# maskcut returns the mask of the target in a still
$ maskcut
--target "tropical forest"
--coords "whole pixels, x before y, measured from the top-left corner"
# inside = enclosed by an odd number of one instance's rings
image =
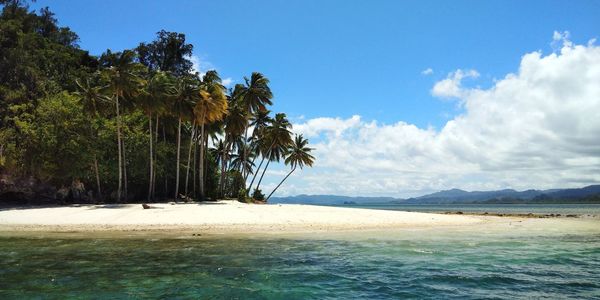
[[[293,133],[291,124],[284,112],[272,112],[270,108],[275,98],[269,86],[269,78],[257,71],[241,75],[243,81],[229,88],[225,87],[217,71],[196,72],[190,59],[195,47],[187,41],[184,33],[160,30],[152,41],[142,41],[134,48],[121,51],[107,50],[99,56],[93,55],[78,46],[78,35],[67,27],[59,26],[56,16],[47,8],[31,11],[26,1],[1,0],[2,10],[0,18],[0,192],[0,202],[39,203],[111,203],[176,201],[202,201],[231,198],[245,202],[264,203],[296,169],[312,165],[314,161],[307,139]],[[262,191],[261,184],[269,165],[282,163],[288,166],[288,172],[274,190]]]

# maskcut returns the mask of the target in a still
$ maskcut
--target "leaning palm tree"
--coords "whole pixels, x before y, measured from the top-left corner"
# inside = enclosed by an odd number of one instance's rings
[[[271,161],[279,161],[289,146],[292,142],[292,135],[290,131],[292,125],[287,119],[285,113],[277,113],[270,126],[266,127],[264,135],[266,140],[263,144],[270,145],[266,150],[265,154],[267,159],[267,163],[258,182],[256,189],[259,189],[264,175]]]
[[[172,113],[178,119],[177,140],[176,174],[175,190],[174,196],[176,200],[179,195],[179,179],[181,139],[181,127],[183,120],[192,119],[193,111],[193,106],[198,96],[199,91],[197,78],[183,77],[178,80],[173,89],[173,92],[170,98],[172,99]]]
[[[251,149],[253,149],[255,153],[254,159],[256,159],[260,153],[265,153],[265,145],[264,132],[266,127],[274,120],[269,116],[270,112],[269,110],[259,110],[252,116],[250,126],[255,126],[251,138]],[[264,161],[266,155],[261,155],[262,157],[261,161],[258,166],[256,171],[253,176],[251,181],[247,192],[249,192]]]
[[[143,65],[134,62],[135,56],[135,52],[126,50],[121,53],[115,54],[112,61],[112,65],[108,68],[103,70],[103,75],[108,83],[107,90],[114,100],[116,107],[116,124],[118,151],[118,161],[119,177],[117,196],[117,201],[121,201],[121,195],[123,178],[125,175],[125,191],[127,195],[127,183],[125,169],[125,157],[124,144],[121,135],[121,131],[120,100],[133,99],[138,95],[144,82],[140,75],[146,69]]]
[[[78,89],[74,94],[79,97],[85,111],[90,114],[96,119],[99,117],[99,107],[104,103],[108,102],[109,100],[106,96],[102,94],[102,86],[97,86],[92,83],[90,78],[86,78],[86,80],[82,83],[78,80],[76,80],[76,84]],[[98,195],[101,200],[103,198],[100,180],[97,155],[96,151],[96,147],[94,147],[93,152],[94,166]]]
[[[205,130],[205,126],[206,124],[222,120],[227,111],[227,98],[225,94],[225,88],[221,85],[221,81],[216,71],[209,71],[204,77],[200,88],[198,100],[194,108],[195,121],[200,127],[200,147],[199,160],[200,166],[199,171],[199,193],[200,199],[204,199],[205,194],[204,187],[204,161],[205,139],[207,142],[207,136]]]
[[[267,158],[269,154],[269,150],[272,145],[272,141],[268,139],[270,138],[265,133],[265,131],[261,131],[261,133],[253,136],[250,142],[250,148],[252,152],[253,156],[252,162],[254,163],[255,159],[259,156],[261,156],[261,160],[256,169],[248,186],[247,195],[250,191],[251,190],[256,178],[260,171],[266,158]]]
[[[271,99],[274,97],[268,85],[270,81],[262,74],[254,71],[251,75],[250,79],[245,78],[245,85],[242,85],[240,89],[242,101],[242,105],[248,116],[250,116],[257,111],[266,110],[266,105],[272,105]],[[248,140],[247,134],[248,128],[248,124],[245,129],[244,141]],[[246,180],[249,173],[245,173],[244,180]]]
[[[291,174],[295,171],[298,166],[302,169],[304,165],[312,167],[315,159],[310,153],[313,149],[308,147],[308,140],[304,139],[302,135],[297,135],[294,140],[294,141],[286,151],[285,154],[285,165],[291,165],[292,169],[275,188],[268,196],[265,201],[267,201]]]

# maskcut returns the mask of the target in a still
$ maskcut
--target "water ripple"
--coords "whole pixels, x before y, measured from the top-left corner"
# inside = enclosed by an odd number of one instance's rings
[[[205,239],[193,240],[143,239],[100,240],[0,238],[0,299],[13,299],[48,297],[55,298],[171,298],[240,299],[340,299],[443,298],[447,299],[582,298],[600,298],[600,235],[568,235],[558,236],[536,236],[525,239],[512,236],[461,236],[437,239],[360,240],[242,239]]]

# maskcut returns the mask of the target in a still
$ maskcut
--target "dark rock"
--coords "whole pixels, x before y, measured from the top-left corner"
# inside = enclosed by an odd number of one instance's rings
[[[57,190],[57,191],[55,195],[55,198],[58,200],[62,201],[66,201],[69,196],[69,190],[68,188],[64,186]]]
[[[52,186],[46,183],[44,183],[32,177],[15,177],[5,173],[0,173],[0,204],[22,205],[39,204],[49,204],[55,202],[55,197],[56,189]]]

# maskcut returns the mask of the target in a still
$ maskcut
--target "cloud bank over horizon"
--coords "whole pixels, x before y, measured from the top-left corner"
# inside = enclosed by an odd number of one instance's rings
[[[280,196],[304,193],[316,194],[410,196],[427,192],[457,187],[468,190],[515,189],[573,187],[600,183],[600,48],[591,41],[586,45],[575,45],[568,40],[568,32],[554,34],[554,44],[558,41],[563,45],[550,54],[544,55],[539,51],[528,53],[522,56],[518,70],[498,80],[489,88],[467,88],[461,83],[465,79],[476,80],[479,74],[476,70],[456,70],[432,86],[431,94],[441,99],[453,98],[464,111],[449,120],[441,129],[423,128],[401,121],[391,124],[365,120],[358,115],[349,118],[329,117],[310,119],[294,125],[294,130],[310,139],[317,160],[313,169],[305,169],[294,176]]]

